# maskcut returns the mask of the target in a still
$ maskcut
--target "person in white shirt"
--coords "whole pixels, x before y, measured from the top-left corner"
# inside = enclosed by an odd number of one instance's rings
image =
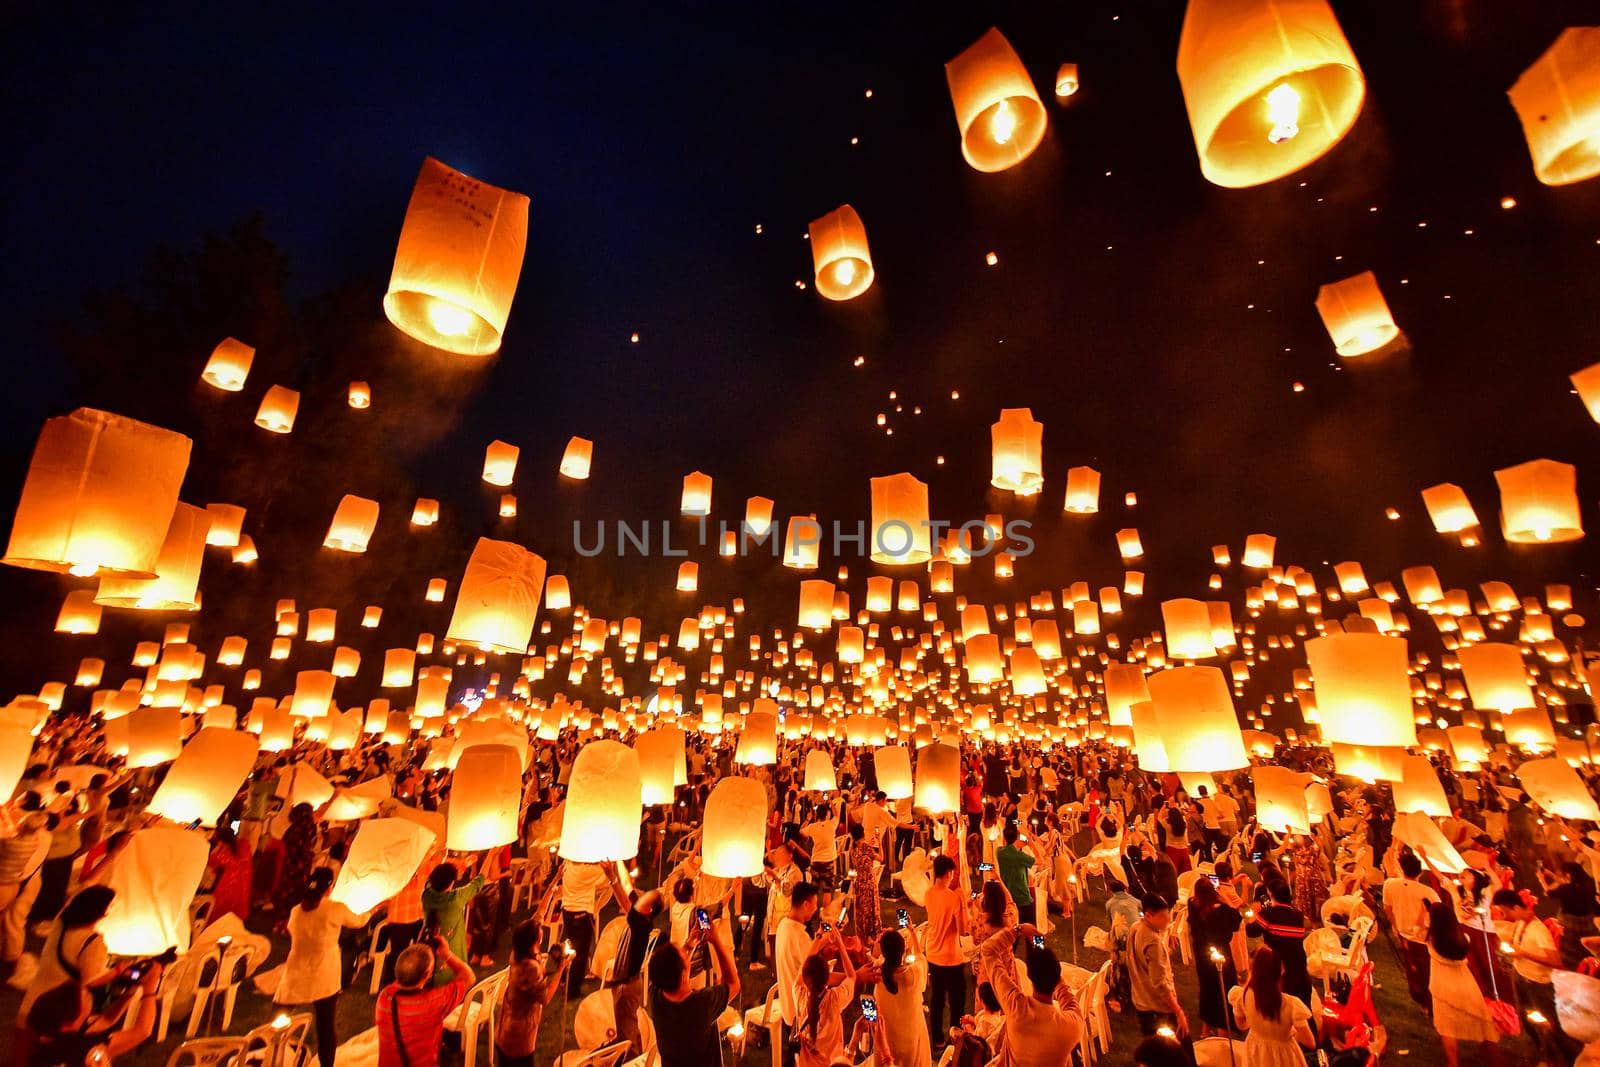
[[[763,872],[752,879],[753,886],[767,889],[767,896],[764,927],[758,935],[764,939],[775,937],[781,923],[791,907],[791,891],[801,882],[802,872],[794,862],[792,854],[786,845],[778,845],[763,858]],[[753,945],[751,970],[765,969]]]
[[[796,1018],[796,991],[804,961],[812,952],[813,940],[805,926],[816,913],[819,903],[817,887],[809,883],[797,882],[792,889],[786,913],[779,923],[775,936],[774,961],[778,985],[780,1013],[786,1026],[794,1027]]]
[[[631,905],[622,889],[613,864],[569,862],[563,868],[560,900],[564,930],[575,954],[568,981],[571,995],[579,997],[582,984],[586,977],[600,926],[598,918],[608,892],[625,914]]]
[[[838,821],[831,804],[823,803],[817,810],[813,820],[802,827],[801,834],[811,842],[811,877],[815,880],[826,878],[831,882],[836,874]]]
[[[1518,998],[1524,1010],[1536,1009],[1544,1015],[1553,1030],[1551,1047],[1542,1049],[1548,1062],[1560,1063],[1577,1053],[1578,1043],[1572,1042],[1570,1051],[1557,1048],[1566,1036],[1559,1029],[1559,1019],[1555,1006],[1552,971],[1562,967],[1561,955],[1554,937],[1545,923],[1536,916],[1533,907],[1514,889],[1499,889],[1492,895],[1491,904],[1496,932],[1511,957]],[[1531,1027],[1532,1035],[1537,1041],[1544,1035],[1545,1027]]]
[[[1402,876],[1388,878],[1382,885],[1382,903],[1392,929],[1399,935],[1408,987],[1413,1000],[1425,1007],[1431,1007],[1432,999],[1429,990],[1428,907],[1440,901],[1437,893],[1417,880],[1421,872],[1421,862],[1414,853],[1407,851],[1398,859]]]

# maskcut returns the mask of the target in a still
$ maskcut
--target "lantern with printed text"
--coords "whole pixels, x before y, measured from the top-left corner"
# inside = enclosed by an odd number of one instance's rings
[[[854,208],[846,204],[810,222],[808,232],[814,265],[815,284],[819,294],[830,300],[839,301],[849,300],[866,291],[874,281],[874,271],[864,225]]]
[[[529,198],[479,181],[427,157],[415,183],[400,234],[391,278],[383,303],[386,316],[402,332],[432,347],[463,355],[488,355],[498,351],[520,274],[527,235]]]
[[[69,415],[48,419],[40,433],[18,501],[4,563],[25,568],[65,572],[80,578],[107,574],[153,578],[170,529],[192,445],[189,437],[96,409],[81,408]]]
[[[1309,165],[1336,145],[1353,125],[1362,107],[1365,87],[1361,69],[1327,0],[1189,0],[1179,41],[1177,68],[1203,175],[1215,184],[1231,188],[1255,186],[1278,179]]]
[[[1043,139],[1047,123],[1047,115],[1028,72],[1006,38],[994,27],[945,65],[946,73],[961,139],[962,153],[967,162],[979,171],[992,172],[1008,169],[1026,159]]]

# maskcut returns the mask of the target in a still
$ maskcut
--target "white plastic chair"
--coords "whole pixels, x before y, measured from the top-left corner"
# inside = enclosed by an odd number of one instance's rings
[[[462,1004],[445,1018],[444,1028],[460,1033],[463,1052],[463,1067],[474,1067],[480,1035],[487,1029],[492,1039],[492,1014],[509,972],[503,970],[478,982],[471,988]]]
[[[569,1051],[563,1054],[560,1060],[560,1067],[616,1067],[629,1050],[629,1043],[625,1039],[591,1052]]]
[[[166,1067],[222,1067],[243,1054],[247,1041],[242,1037],[212,1037],[185,1041],[176,1047],[166,1061]]]
[[[769,988],[761,1005],[746,1010],[743,1017],[744,1031],[744,1039],[747,1043],[749,1034],[753,1028],[766,1029],[772,1054],[772,1067],[782,1067],[782,1018],[778,1003],[778,986],[775,981]]]
[[[369,949],[367,954],[372,970],[368,993],[375,996],[380,990],[389,948],[385,935],[389,922],[386,918],[376,923],[373,927]]]

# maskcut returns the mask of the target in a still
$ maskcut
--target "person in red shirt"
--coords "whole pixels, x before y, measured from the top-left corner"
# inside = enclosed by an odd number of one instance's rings
[[[435,935],[430,944],[413,944],[400,953],[395,965],[395,981],[381,990],[376,1001],[374,1022],[378,1031],[379,1067],[437,1067],[445,1019],[465,998],[476,978],[473,970],[453,953],[444,939]],[[433,986],[434,972],[441,965],[453,975],[449,983]]]
[[[948,1005],[950,1026],[956,1025],[966,1010],[966,966],[959,939],[967,932],[965,905],[956,887],[957,865],[952,856],[941,854],[935,858],[933,865],[933,883],[926,894],[927,925],[926,954],[930,972],[931,1000],[928,1011],[931,1036],[935,1047],[947,1041],[947,1033],[942,1021],[944,1009]]]

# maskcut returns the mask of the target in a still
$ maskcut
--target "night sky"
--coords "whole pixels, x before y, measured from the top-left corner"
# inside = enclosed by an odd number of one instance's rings
[[[428,414],[453,428],[401,457],[419,492],[460,510],[465,530],[495,534],[491,497],[477,483],[484,445],[497,436],[522,446],[516,539],[559,559],[576,518],[674,516],[682,476],[697,467],[716,477],[716,515],[734,522],[752,493],[775,498],[778,513],[866,519],[869,476],[908,470],[931,483],[934,517],[962,520],[998,510],[1039,520],[1042,546],[1001,596],[1121,578],[1112,532],[1140,528],[1153,597],[1202,595],[1212,544],[1277,533],[1280,562],[1364,561],[1372,579],[1431,562],[1450,585],[1489,576],[1577,581],[1596,559],[1587,544],[1510,553],[1499,543],[1493,470],[1542,456],[1575,463],[1593,541],[1600,433],[1570,389],[1566,375],[1600,358],[1600,180],[1557,189],[1538,184],[1506,89],[1564,26],[1600,23],[1600,3],[1335,1],[1334,7],[1366,74],[1368,97],[1354,130],[1317,164],[1266,187],[1225,191],[1202,179],[1174,66],[1182,3],[1114,3],[960,5],[791,5],[759,17],[746,8],[581,5],[575,14],[456,9],[413,19],[379,6],[338,21],[204,9],[159,18],[84,14],[54,4],[11,19],[0,73],[9,144],[0,171],[0,313],[10,326],[7,388],[0,395],[0,510],[10,513],[41,421],[83,401],[52,340],[94,290],[137,292],[143,264],[158,246],[186,249],[256,213],[290,264],[289,296],[307,300],[345,284],[372,287],[371,316],[401,358],[410,344],[385,323],[378,303],[413,180],[424,155],[532,197],[528,252],[501,353],[460,367],[470,386]],[[962,160],[942,64],[995,24],[1026,61],[1051,117],[1044,145],[1016,169],[981,175]],[[1319,284],[1374,269],[1408,343],[1376,359],[1339,360],[1312,304]],[[865,220],[878,279],[868,295],[843,306],[813,291],[806,222],[847,201]],[[1045,425],[1045,492],[1030,505],[988,490],[990,423],[1005,406],[1028,406]],[[12,643],[46,638],[66,580],[5,569],[0,594],[21,609],[4,627]],[[1489,529],[1486,547],[1467,551],[1433,532],[1418,492],[1439,480],[1463,484]],[[217,335],[183,350],[139,354],[147,389],[220,403],[194,384]],[[771,563],[719,570],[703,552],[700,604],[772,585],[788,611],[798,576]],[[1100,516],[1062,520],[1065,470],[1080,463],[1105,473]],[[570,434],[595,439],[594,477],[558,484],[554,469]],[[261,438],[250,417],[270,378],[254,374],[243,396],[223,399],[244,448]],[[676,559],[625,564],[627,582],[669,589]],[[1063,104],[1049,92],[1058,63],[1079,62],[1083,89]],[[318,525],[348,485],[306,487]],[[366,374],[382,407],[386,366],[377,358]],[[345,433],[334,417],[294,435]]]

